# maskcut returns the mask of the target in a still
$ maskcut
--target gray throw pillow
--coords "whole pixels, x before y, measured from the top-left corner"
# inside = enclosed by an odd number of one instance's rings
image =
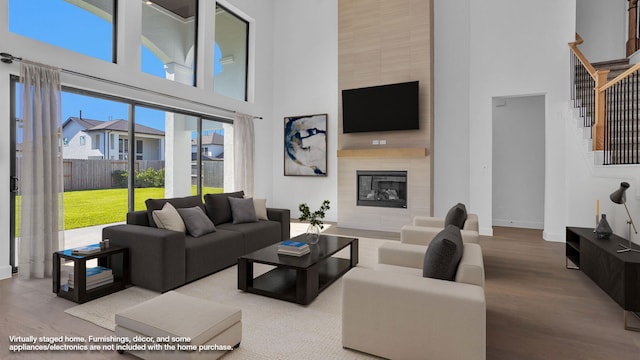
[[[430,242],[425,255],[423,267],[423,276],[437,279],[453,281],[457,272],[458,265],[462,256],[463,248],[463,242],[459,228],[453,225],[449,225],[443,230]]]
[[[165,199],[147,199],[145,202],[147,208],[147,212],[150,226],[157,227],[152,215],[154,210],[161,210],[167,201],[177,209],[181,208],[185,208],[197,206],[204,209],[204,205],[200,196],[194,195],[195,196],[180,197]]]
[[[215,225],[230,222],[233,220],[229,201],[227,200],[230,198],[243,198],[245,192],[241,191],[236,191],[238,192],[214,194],[206,194],[204,197],[206,213]]]
[[[215,226],[200,207],[196,206],[191,208],[182,208],[177,210],[184,222],[186,228],[190,235],[194,237],[197,237],[216,231]]]
[[[460,229],[463,228],[467,218],[467,213],[465,205],[461,203],[458,203],[449,210],[445,218],[444,225],[445,227],[452,224],[456,226]]]
[[[233,224],[245,223],[254,222],[258,222],[258,220],[255,209],[254,205],[253,198],[239,199],[240,198],[229,197],[228,199],[231,209],[233,220]]]

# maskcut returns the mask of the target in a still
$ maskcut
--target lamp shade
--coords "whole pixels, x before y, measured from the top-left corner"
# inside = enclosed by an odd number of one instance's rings
[[[610,198],[612,202],[619,204],[624,204],[626,201],[625,191],[631,186],[626,182],[621,182],[620,187],[620,188],[612,193],[611,192]]]

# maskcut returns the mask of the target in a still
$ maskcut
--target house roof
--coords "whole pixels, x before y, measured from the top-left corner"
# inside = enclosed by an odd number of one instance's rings
[[[105,121],[75,117],[70,117],[63,123],[63,128],[73,121],[77,123],[88,131],[97,131],[106,130],[128,132],[128,121],[120,119]],[[164,136],[166,132],[139,124],[135,124],[135,133],[144,134]]]
[[[202,136],[202,146],[207,145],[224,145],[224,135],[223,135],[216,133],[210,133],[212,134],[207,134]],[[197,139],[192,139],[191,142],[192,145],[197,145]]]
[[[204,161],[211,161],[219,159],[224,159],[224,152],[214,157],[209,156],[204,154],[201,154],[201,159]],[[196,153],[192,153],[192,158],[191,156],[192,161],[195,161],[197,157],[197,155]]]

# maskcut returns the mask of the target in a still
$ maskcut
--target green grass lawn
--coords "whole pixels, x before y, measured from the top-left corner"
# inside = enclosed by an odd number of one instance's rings
[[[75,191],[64,192],[64,220],[65,230],[124,221],[126,220],[126,215],[128,208],[128,197],[127,188],[121,189],[110,189]],[[150,198],[164,198],[164,188],[136,188],[135,193],[135,210],[142,210],[146,209],[145,201]],[[224,189],[204,187],[203,194],[214,193],[222,193]],[[192,195],[197,192],[195,186],[192,189]],[[18,211],[16,218],[20,216]]]

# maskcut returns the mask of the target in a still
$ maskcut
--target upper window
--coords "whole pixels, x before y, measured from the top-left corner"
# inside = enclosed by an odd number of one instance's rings
[[[144,1],[142,7],[142,45],[141,68],[143,72],[189,85],[195,85],[196,33],[196,18],[197,0],[184,0],[182,1]]]
[[[216,5],[215,33],[214,56],[214,92],[230,97],[247,101],[247,76],[249,23],[231,12],[220,5]]]
[[[114,24],[115,0],[75,1],[55,0],[9,0],[9,31],[24,36],[106,61],[115,62],[115,28]]]

